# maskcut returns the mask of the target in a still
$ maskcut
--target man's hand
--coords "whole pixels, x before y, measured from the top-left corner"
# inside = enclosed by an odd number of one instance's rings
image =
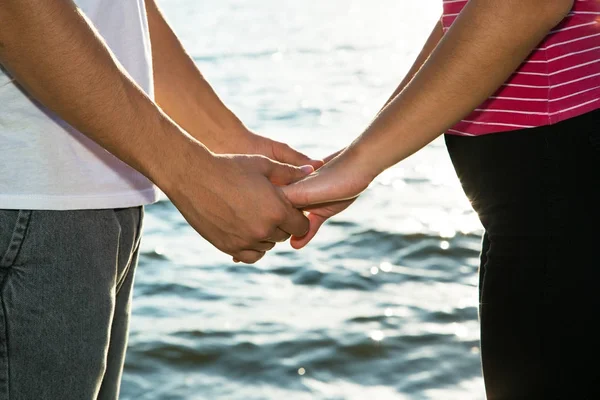
[[[193,149],[178,160],[178,167],[170,170],[176,175],[164,178],[170,183],[163,184],[166,194],[191,226],[202,236],[220,250],[230,255],[237,261],[248,263],[254,263],[260,259],[279,242],[285,242],[291,235],[304,236],[309,228],[308,219],[288,201],[281,190],[273,185],[285,185],[303,178],[314,170],[308,166],[300,168],[276,162],[262,156],[232,155],[218,155],[208,162],[204,160],[204,152],[200,151],[196,155]]]
[[[253,154],[262,155],[278,162],[298,166],[310,165],[316,170],[324,165],[324,160],[314,160],[296,150],[284,143],[276,141],[254,133],[247,131],[237,140],[233,141],[227,147],[227,153],[236,154]]]
[[[281,190],[272,184],[285,185],[300,179],[314,170],[310,167],[303,169],[272,161],[262,156],[218,156],[177,124],[134,82],[106,45],[95,29],[72,1],[10,0],[0,2],[1,27],[0,32],[0,62],[32,97],[108,151],[147,177],[163,190],[195,230],[221,250],[244,262],[255,262],[277,243],[288,239],[290,235],[303,236],[308,230],[308,219],[287,201]],[[213,107],[193,107],[204,115],[214,115]],[[27,51],[23,51],[22,43],[27,43]],[[209,145],[213,136],[207,135]],[[166,51],[169,46],[158,47]],[[207,124],[210,130],[216,126]],[[90,82],[95,84],[90,91]]]

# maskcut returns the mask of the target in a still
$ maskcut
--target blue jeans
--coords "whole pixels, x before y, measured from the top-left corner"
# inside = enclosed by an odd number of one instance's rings
[[[143,218],[143,206],[126,209],[63,211],[0,210],[0,400],[59,400],[118,399],[127,344],[132,292]]]

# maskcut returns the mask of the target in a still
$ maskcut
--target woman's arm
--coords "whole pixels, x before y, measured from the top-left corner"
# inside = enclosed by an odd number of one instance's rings
[[[429,57],[444,35],[442,23],[441,19],[437,22],[417,57],[403,79],[393,93],[385,102],[380,112],[390,103],[394,100],[397,95],[407,86]],[[329,162],[343,151],[345,149],[342,149],[330,155],[324,159],[325,163]]]
[[[558,24],[572,8],[573,0],[471,0],[430,57],[403,92],[390,103],[348,150],[348,158],[359,164],[373,177],[420,149],[465,117],[497,90],[511,75],[554,26]]]
[[[367,128],[351,145],[324,167],[303,181],[286,188],[287,197],[296,205],[301,207],[356,197],[383,171],[411,155],[432,141],[471,112],[497,90],[511,75],[556,24],[563,20],[573,5],[573,0],[470,0],[455,22],[411,81],[378,115]],[[336,209],[313,207],[312,213],[320,214],[323,218],[334,216]]]

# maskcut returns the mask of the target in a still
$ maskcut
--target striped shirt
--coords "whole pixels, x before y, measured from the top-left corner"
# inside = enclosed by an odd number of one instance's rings
[[[553,124],[600,108],[600,0],[576,0],[573,8],[566,18],[554,28],[499,90],[472,113],[446,133],[473,136]],[[444,0],[443,27],[446,32],[468,2],[467,0]]]

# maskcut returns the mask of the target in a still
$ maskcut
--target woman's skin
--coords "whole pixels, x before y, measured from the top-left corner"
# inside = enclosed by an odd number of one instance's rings
[[[380,112],[390,103],[394,100],[394,99],[410,82],[429,57],[444,35],[441,19],[435,25],[426,42],[404,78],[390,97],[383,106]],[[308,215],[313,229],[307,235],[300,237],[291,237],[290,243],[294,248],[299,249],[305,246],[314,236],[319,228],[327,219],[324,215],[330,213],[334,214],[338,213],[352,204],[356,198],[330,203],[326,206],[318,206],[315,208],[307,207],[303,210],[307,211],[321,209],[320,213],[314,212]],[[341,153],[344,150],[340,150],[325,158],[323,162],[328,163]]]
[[[408,84],[387,104],[366,129],[351,145],[336,155],[323,167],[303,180],[284,188],[285,194],[294,205],[309,213],[310,229],[305,236],[292,238],[292,247],[300,249],[310,242],[325,221],[348,207],[380,173],[420,150],[472,112],[501,86],[551,30],[566,16],[573,6],[574,0],[471,0]]]

